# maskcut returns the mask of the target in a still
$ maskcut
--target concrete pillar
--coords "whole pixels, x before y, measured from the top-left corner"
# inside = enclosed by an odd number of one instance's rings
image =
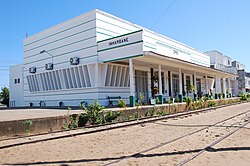
[[[208,87],[208,83],[207,74],[205,76],[205,92],[207,96],[209,93]]]
[[[162,104],[163,102],[162,89],[162,80],[161,73],[162,69],[161,71],[161,65],[159,65],[158,68],[158,73],[159,85],[158,89],[159,87],[159,93],[158,91],[160,103]]]
[[[130,106],[133,107],[135,106],[135,98],[134,94],[135,90],[134,79],[134,75],[133,62],[131,58],[129,60],[129,66],[130,80]]]
[[[214,93],[215,97],[214,95],[215,99],[218,99],[218,93],[219,93],[217,89],[218,89],[217,81],[217,77],[215,76],[214,77],[215,90],[215,95]]]
[[[170,74],[170,78],[169,81],[170,79],[169,84],[170,85],[169,88],[170,86],[169,93],[170,95],[168,96],[172,97],[173,95],[173,88],[172,81],[173,83],[172,78],[172,71],[169,71]],[[170,93],[171,90],[171,95]]]
[[[182,93],[183,92],[182,85],[182,77],[181,68],[179,68],[179,96],[180,102],[183,102],[183,98]]]
[[[197,90],[196,81],[196,72],[194,70],[194,83],[193,84],[195,88],[195,94],[197,94]]]
[[[184,84],[183,82],[184,86],[184,89],[183,90],[185,91],[185,95],[186,97],[188,92],[187,89],[186,78],[186,74],[184,72],[183,74],[184,80],[183,78]]]
[[[161,70],[161,65],[158,66],[158,71],[159,85],[159,93],[157,94],[162,95],[162,83]]]
[[[222,78],[223,84],[223,97],[227,98],[226,97],[226,79],[224,78]]]

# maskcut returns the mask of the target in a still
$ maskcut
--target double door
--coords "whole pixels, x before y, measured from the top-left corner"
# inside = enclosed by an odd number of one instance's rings
[[[147,72],[145,71],[135,70],[135,96],[136,100],[140,100],[140,93],[142,93],[143,97],[143,101],[146,102],[148,101],[148,79]]]

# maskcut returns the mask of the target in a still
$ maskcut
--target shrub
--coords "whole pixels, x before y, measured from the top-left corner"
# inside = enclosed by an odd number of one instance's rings
[[[192,98],[190,97],[186,97],[186,107],[187,109],[191,109],[192,105]]]
[[[97,102],[99,101],[95,100],[94,103],[91,103],[89,104],[87,109],[85,109],[86,113],[87,113],[88,119],[91,124],[96,124],[100,123],[100,121],[102,117],[99,117],[103,114],[102,112],[104,108],[104,106],[102,106]]]
[[[109,111],[107,112],[103,111],[104,107],[105,106],[100,105],[96,99],[94,102],[95,103],[90,103],[86,109],[83,105],[82,107],[83,109],[86,113],[81,114],[79,117],[79,119],[78,124],[82,124],[83,126],[89,121],[91,125],[100,124],[109,123],[116,119],[117,117],[121,115],[121,112],[119,111]]]
[[[241,94],[240,96],[240,100],[244,101],[247,100],[247,95],[245,94]]]
[[[156,103],[159,104],[161,104],[161,102],[158,96],[156,99]]]
[[[216,106],[216,102],[214,101],[209,101],[208,104],[209,107],[213,107]]]
[[[118,102],[117,107],[123,108],[126,107],[126,101],[122,99],[121,98]]]
[[[148,109],[148,110],[145,115],[146,116],[152,117],[153,116],[156,114],[156,110],[155,107],[151,109]]]
[[[104,122],[107,123],[108,122],[109,123],[116,119],[117,117],[121,115],[121,112],[117,111],[108,111],[110,112],[105,112],[103,118],[104,116]]]
[[[173,104],[171,107],[171,112],[176,113],[178,112],[178,108],[176,104]]]
[[[32,120],[26,120],[23,122],[24,127],[24,131],[27,135],[30,131],[31,129],[31,127],[33,124]]]
[[[0,98],[0,103],[7,106],[8,108],[9,106],[9,88],[5,87],[4,87],[2,89],[1,87]]]
[[[221,99],[223,95],[224,94],[220,93],[218,94],[219,98],[220,99]]]
[[[162,116],[166,115],[167,113],[165,111],[161,110],[157,112],[157,115]]]
[[[71,115],[69,117],[69,123],[68,127],[69,129],[73,129],[78,127],[79,115],[75,114]]]

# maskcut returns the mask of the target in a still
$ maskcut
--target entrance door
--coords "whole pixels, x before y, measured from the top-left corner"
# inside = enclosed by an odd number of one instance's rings
[[[179,76],[177,74],[173,74],[172,78],[173,80],[172,79],[173,83],[172,81],[173,85],[173,97],[178,98],[179,90]]]
[[[201,98],[202,95],[201,90],[201,79],[196,79],[196,85],[198,97]]]
[[[148,81],[147,72],[145,71],[136,70],[135,73],[135,98],[138,100],[140,100],[140,94],[141,92],[144,97],[144,102],[148,101]]]

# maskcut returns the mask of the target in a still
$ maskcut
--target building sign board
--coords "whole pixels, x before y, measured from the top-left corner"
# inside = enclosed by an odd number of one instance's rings
[[[138,30],[140,31],[137,31],[118,36],[101,41],[98,42],[98,48],[99,60],[104,62],[113,61],[119,60],[126,59],[139,56],[143,56],[143,44],[142,35],[143,31],[142,30]]]

